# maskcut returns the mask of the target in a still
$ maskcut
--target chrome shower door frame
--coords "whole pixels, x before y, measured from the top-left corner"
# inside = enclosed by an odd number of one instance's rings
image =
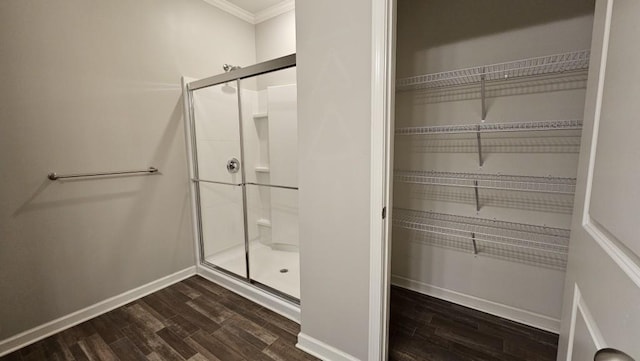
[[[189,137],[188,144],[192,166],[190,170],[194,206],[195,228],[198,246],[197,254],[198,263],[214,269],[232,277],[253,285],[289,302],[299,305],[299,300],[278,290],[260,283],[251,279],[249,253],[248,210],[246,184],[263,185],[247,182],[245,170],[244,141],[242,115],[241,80],[285,69],[296,67],[296,53],[243,68],[237,69],[213,76],[190,82],[184,82],[183,87]],[[205,181],[199,178],[198,160],[194,108],[193,91],[230,82],[236,82],[238,92],[237,96],[240,151],[240,170],[242,183],[238,184]],[[204,253],[204,244],[200,187],[197,185],[201,182],[209,182],[242,187],[243,224],[246,270],[246,277],[243,277],[223,268],[206,261]],[[280,188],[297,189],[290,187],[278,187]]]

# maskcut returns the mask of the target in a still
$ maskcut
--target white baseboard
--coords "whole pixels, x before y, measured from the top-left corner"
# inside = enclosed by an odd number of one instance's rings
[[[0,341],[0,357],[33,343],[59,332],[93,318],[159,290],[171,285],[196,274],[196,267],[192,266],[185,269],[110,298],[87,307],[16,335],[4,340]]]
[[[259,288],[245,282],[240,281],[224,273],[210,269],[204,266],[198,266],[197,270],[197,274],[238,294],[297,323],[300,323],[300,308],[299,306],[272,295]]]
[[[311,337],[301,332],[298,335],[298,342],[295,346],[298,348],[313,356],[325,361],[359,361],[359,359],[312,337]]]
[[[391,277],[391,284],[451,302],[514,321],[554,333],[559,333],[560,329],[560,320],[547,316],[495,302],[469,295],[450,290],[395,275]]]

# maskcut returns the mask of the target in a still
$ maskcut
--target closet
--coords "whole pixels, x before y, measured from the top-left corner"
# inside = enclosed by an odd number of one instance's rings
[[[590,0],[553,1],[465,0],[397,0],[396,79],[392,230],[392,284],[542,329],[558,333],[570,232],[592,32],[594,3]]]

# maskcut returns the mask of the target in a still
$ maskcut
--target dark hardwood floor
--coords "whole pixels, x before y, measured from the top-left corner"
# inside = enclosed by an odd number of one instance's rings
[[[299,325],[291,321],[198,276],[194,276],[143,298],[59,333],[5,356],[1,360],[163,360],[189,360],[193,361],[210,360],[230,361],[243,360],[273,361],[278,360],[318,360],[295,347],[300,329]]]
[[[190,278],[0,358],[0,361],[13,360],[187,360],[193,361],[212,360],[229,361],[244,360],[259,361],[318,360],[295,347],[299,325],[198,276]],[[558,339],[557,335],[536,329],[434,298],[393,286],[391,292],[390,360],[399,361],[427,360],[432,361],[483,360],[555,360]]]
[[[427,360],[431,361],[486,360],[514,360],[556,361],[558,335],[514,322],[398,287],[392,287],[391,298],[389,360],[404,361]]]

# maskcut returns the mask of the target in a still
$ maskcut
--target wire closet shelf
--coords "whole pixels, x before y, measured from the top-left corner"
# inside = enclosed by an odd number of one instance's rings
[[[517,191],[547,193],[568,194],[573,195],[575,192],[576,178],[523,176],[492,174],[425,171],[406,171],[396,170],[394,173],[394,180],[398,182],[429,185],[491,189]]]
[[[582,129],[582,120],[546,120],[544,121],[514,122],[506,123],[492,123],[440,126],[412,127],[398,128],[395,132],[396,135],[421,135],[479,133],[508,132],[543,131],[564,130],[578,130]]]
[[[419,241],[439,246],[450,248],[512,260],[561,269],[566,268],[570,230],[565,229],[525,224],[437,213],[394,208],[393,226],[430,235],[419,239]]]
[[[397,79],[396,84],[396,90],[411,90],[470,85],[484,81],[488,82],[538,76],[558,74],[570,72],[586,71],[588,69],[590,52],[589,50],[576,51],[494,64],[429,74]]]

